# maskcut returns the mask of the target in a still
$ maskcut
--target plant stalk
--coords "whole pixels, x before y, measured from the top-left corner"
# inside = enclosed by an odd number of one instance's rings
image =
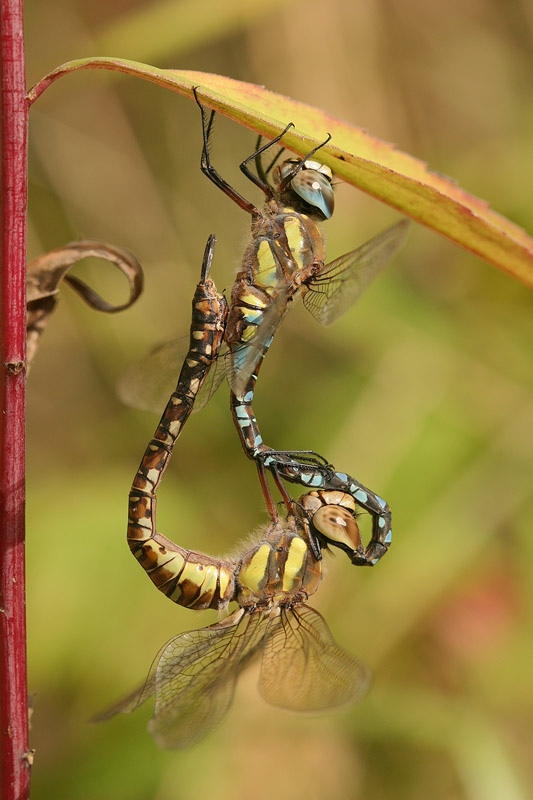
[[[27,103],[25,93],[25,77],[22,0],[0,0],[0,125],[1,131],[0,190],[0,300],[1,306],[0,329],[0,405],[0,727],[0,795],[3,800],[26,800],[29,796],[31,754],[28,748],[28,721],[26,649],[24,526],[25,476],[25,337],[26,297],[25,293],[27,176]]]

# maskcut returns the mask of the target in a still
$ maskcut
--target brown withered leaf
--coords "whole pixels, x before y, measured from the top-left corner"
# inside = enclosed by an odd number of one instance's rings
[[[27,284],[27,366],[29,370],[40,339],[57,302],[59,285],[63,280],[71,286],[91,308],[108,313],[115,313],[126,309],[132,305],[143,291],[144,279],[142,268],[135,256],[128,251],[102,242],[90,240],[81,240],[66,245],[36,259],[28,265]],[[96,257],[109,261],[117,267],[127,279],[129,286],[129,297],[126,302],[118,305],[110,304],[78,277],[67,274],[71,267],[79,261],[89,257]]]

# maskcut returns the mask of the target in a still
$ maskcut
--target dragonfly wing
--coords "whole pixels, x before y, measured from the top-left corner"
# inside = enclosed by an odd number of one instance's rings
[[[287,284],[280,282],[273,293],[272,298],[254,335],[250,340],[243,344],[234,344],[231,353],[231,357],[226,360],[227,377],[232,391],[237,397],[241,396],[250,378],[268,349],[275,334],[287,310],[289,297]]]
[[[409,220],[403,220],[381,232],[358,248],[325,265],[319,275],[307,284],[303,289],[304,294],[303,301],[310,313],[323,325],[328,326],[337,319],[355,303],[366,288],[390,261],[403,244],[406,238],[409,226]]]
[[[126,369],[117,382],[116,390],[119,398],[123,403],[131,407],[160,414],[165,406],[171,394],[175,390],[181,366],[189,350],[189,337],[184,337],[160,345]],[[202,409],[206,404],[224,379],[223,352],[211,369],[197,396],[194,407],[194,413]],[[226,350],[226,355],[229,361],[229,354]]]
[[[237,676],[246,662],[257,650],[264,635],[266,624],[261,614],[244,613],[239,609],[223,622],[206,628],[182,634],[171,640],[161,653],[155,675],[155,706],[154,715],[148,725],[148,729],[161,747],[168,749],[184,748],[206,735],[222,718],[229,708],[232,700]]]
[[[365,693],[370,683],[370,674],[367,668],[335,642],[327,624],[321,615],[309,606],[303,604],[288,608],[281,608],[279,616],[270,621],[266,632],[259,687],[262,697],[270,704],[294,711],[315,711],[340,705],[357,698]]]

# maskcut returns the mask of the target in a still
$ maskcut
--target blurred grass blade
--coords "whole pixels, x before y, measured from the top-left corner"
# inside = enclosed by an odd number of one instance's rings
[[[190,51],[197,47],[223,38],[250,26],[263,16],[271,17],[280,8],[301,2],[301,0],[271,0],[267,3],[252,3],[247,0],[198,0],[159,0],[159,2],[138,5],[122,13],[103,28],[94,41],[96,52],[120,52],[125,56],[132,54],[137,59],[161,61]]]
[[[415,685],[378,685],[365,701],[368,711],[365,717],[351,718],[349,724],[360,737],[374,742],[381,741],[390,747],[394,743],[446,752],[462,786],[461,796],[468,800],[527,800],[530,796],[526,787],[526,777],[513,757],[496,714],[490,714],[467,703],[460,696],[444,695]]]
[[[147,80],[192,98],[192,87],[196,86],[205,105],[270,138],[280,133],[290,120],[296,127],[287,133],[283,141],[285,146],[297,153],[304,154],[331,132],[333,144],[321,149],[321,160],[332,168],[336,175],[441,234],[530,286],[533,286],[533,240],[517,225],[490,209],[486,202],[462,190],[451,179],[430,170],[423,162],[368,134],[361,129],[333,117],[320,110],[269,91],[261,87],[212,74],[190,71],[165,70],[128,60],[112,58],[88,58],[69,62],[55,69],[35,85],[28,94],[29,104],[33,103],[51,83],[61,76],[81,69],[103,69],[121,72]]]

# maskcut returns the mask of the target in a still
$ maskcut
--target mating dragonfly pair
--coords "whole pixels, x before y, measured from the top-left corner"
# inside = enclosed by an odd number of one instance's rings
[[[226,611],[230,602],[237,601],[238,609],[216,625],[176,636],[159,652],[145,685],[100,718],[131,711],[155,693],[155,712],[148,728],[162,747],[184,747],[202,737],[223,715],[229,706],[238,674],[254,655],[262,652],[260,692],[270,704],[295,710],[319,710],[346,702],[364,691],[369,680],[365,667],[335,643],[323,618],[305,602],[321,580],[322,548],[340,547],[356,565],[373,565],[384,555],[390,543],[390,510],[384,501],[346,473],[337,472],[323,457],[311,451],[278,451],[264,445],[251,407],[259,368],[280,323],[294,298],[301,293],[308,309],[322,324],[329,324],[352,305],[374,275],[383,268],[405,241],[406,221],[389,228],[358,249],[325,265],[324,243],[316,222],[331,217],[334,203],[331,170],[312,158],[330,139],[311,150],[304,159],[288,159],[276,167],[277,155],[264,170],[261,157],[287,133],[291,125],[272,141],[259,148],[240,165],[245,175],[265,193],[267,200],[261,211],[239,194],[214,169],[208,152],[214,112],[208,118],[194,91],[202,116],[203,144],[201,170],[237,204],[252,215],[252,237],[233,287],[229,306],[208,275],[213,257],[215,236],[208,241],[194,299],[190,341],[178,382],[134,479],[130,495],[128,538],[130,548],[157,587],[176,603],[196,610],[211,608]],[[239,559],[218,559],[181,548],[157,532],[155,514],[156,492],[176,441],[195,405],[202,406],[227,374],[233,415],[245,453],[256,462],[271,522]],[[365,549],[355,516],[360,506],[373,516],[372,537]],[[286,506],[285,516],[280,520],[266,477],[270,471]],[[293,502],[282,481],[300,484],[313,489]],[[248,169],[254,160],[257,175]]]

